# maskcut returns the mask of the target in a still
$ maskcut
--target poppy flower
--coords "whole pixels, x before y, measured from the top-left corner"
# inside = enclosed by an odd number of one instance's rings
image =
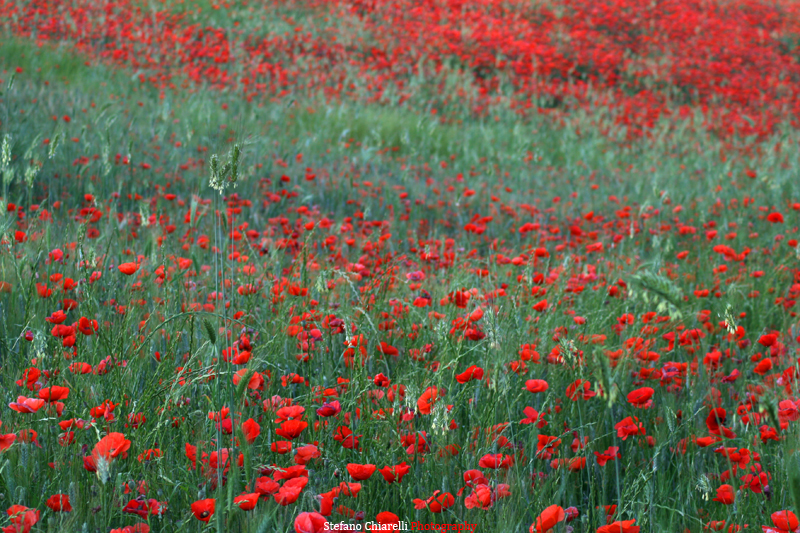
[[[532,380],[527,380],[525,385],[527,390],[532,393],[539,393],[548,390],[549,386],[546,380],[538,379],[530,379]]]
[[[362,481],[370,478],[374,473],[376,469],[376,466],[372,464],[355,464],[351,463],[346,466],[348,472],[353,479],[357,481]]]
[[[436,387],[428,387],[421,395],[417,402],[417,407],[420,413],[426,415],[431,414],[432,408],[438,399],[444,394],[443,390]]]
[[[394,525],[399,526],[400,522],[399,517],[395,514],[388,511],[384,511],[377,514],[375,521],[377,525],[384,526],[390,526]],[[373,529],[376,531],[384,531],[388,528],[381,528],[377,527]]]
[[[478,380],[482,379],[484,375],[484,371],[482,368],[472,365],[466,369],[463,373],[456,375],[456,379],[459,383],[464,384],[470,381],[474,380]]]
[[[498,469],[499,468],[509,468],[513,462],[513,457],[499,453],[497,454],[485,454],[479,461],[478,466],[482,468]]]
[[[56,494],[48,498],[45,503],[52,511],[57,512],[71,512],[72,508],[68,494]]]
[[[389,483],[400,483],[402,479],[410,470],[410,467],[405,461],[395,466],[385,466],[379,470],[385,481]]]
[[[776,512],[771,515],[771,519],[775,527],[775,529],[764,526],[761,527],[765,533],[793,533],[800,529],[800,522],[795,514],[792,511],[784,510]]]
[[[557,505],[551,505],[541,512],[529,529],[529,533],[547,533],[554,529],[558,523],[563,521],[567,518],[563,508]]]
[[[20,413],[32,413],[36,412],[44,406],[46,400],[29,398],[22,396],[18,396],[17,401],[9,404],[11,409]]]
[[[635,520],[621,521],[616,521],[611,524],[601,527],[597,529],[596,533],[639,533],[641,527],[637,526],[634,526],[635,521]]]
[[[29,533],[32,527],[39,521],[40,515],[40,510],[32,509],[21,505],[13,505],[7,509],[7,513],[13,526],[8,528],[3,528],[4,532],[13,533]]]
[[[239,506],[239,508],[245,511],[251,510],[255,508],[259,498],[260,494],[256,492],[254,493],[242,494],[234,498],[234,504]]]
[[[633,391],[627,395],[628,402],[635,407],[642,408],[649,408],[653,405],[651,399],[654,393],[654,389],[647,387],[643,387]]]
[[[278,435],[290,440],[292,440],[300,436],[304,429],[308,428],[308,423],[300,420],[287,420],[281,424],[281,426],[275,431]]]
[[[526,416],[527,417],[519,422],[522,424],[531,424],[536,422],[539,417],[539,412],[532,407],[528,406],[523,409],[523,411]]]
[[[567,387],[566,392],[567,397],[573,401],[576,401],[581,398],[587,400],[597,395],[595,391],[590,391],[591,383],[587,380],[578,379]]]
[[[308,477],[296,477],[286,481],[282,487],[273,495],[274,500],[280,505],[285,506],[292,504],[297,500],[308,482]]]
[[[191,511],[197,519],[207,524],[215,512],[215,499],[210,498],[208,499],[198,500],[191,504]]]
[[[760,360],[758,364],[755,367],[753,371],[757,374],[763,376],[773,368],[773,364],[771,358],[765,358]]]
[[[0,435],[0,452],[4,452],[8,450],[12,446],[16,439],[16,434],[12,433],[8,434]]]
[[[319,513],[313,512],[303,512],[297,516],[294,522],[294,527],[295,533],[321,533],[328,530],[328,521],[324,516]]]
[[[245,439],[248,444],[252,444],[260,434],[261,429],[258,423],[251,418],[242,423],[241,427],[245,437]]]
[[[40,390],[38,394],[39,398],[44,400],[47,402],[52,402],[67,399],[70,391],[68,387],[54,386],[52,387],[44,388]]]
[[[313,459],[321,457],[321,453],[317,446],[309,444],[304,446],[299,447],[295,450],[295,454],[294,459],[295,463],[299,465],[304,465],[309,463]]]
[[[464,504],[467,509],[479,508],[484,510],[492,508],[495,499],[492,489],[486,485],[477,485],[472,490],[471,494],[465,498]]]
[[[129,276],[135,273],[139,270],[139,264],[131,262],[126,262],[128,263],[123,263],[118,266],[118,270],[123,274]]]
[[[335,401],[323,403],[321,407],[316,410],[317,415],[321,417],[327,417],[336,416],[341,411],[340,402],[337,400],[333,400]]]
[[[92,456],[95,461],[102,458],[109,462],[118,457],[126,458],[129,449],[131,445],[131,441],[126,439],[122,433],[112,432],[101,439],[95,446],[92,452]]]
[[[716,489],[717,495],[713,500],[724,504],[725,505],[730,505],[734,503],[735,499],[735,494],[734,490],[732,486],[728,484],[724,484]]]
[[[553,455],[558,453],[558,446],[560,446],[562,440],[557,437],[539,434],[537,437],[538,442],[537,445],[537,455],[548,461]]]
[[[333,438],[345,448],[350,449],[359,449],[359,438],[363,435],[355,435],[351,429],[345,426],[339,426],[334,432]]]
[[[150,533],[150,528],[147,523],[139,523],[132,526],[126,526],[122,528],[111,529],[108,533]]]
[[[598,466],[605,466],[608,461],[612,461],[617,459],[621,457],[618,447],[609,447],[604,453],[594,452],[595,457],[596,455]]]
[[[636,435],[645,435],[646,433],[644,426],[639,421],[637,417],[627,417],[615,424],[614,428],[617,432],[618,437],[622,438],[624,442],[628,437]]]
[[[445,509],[452,507],[455,503],[455,499],[452,494],[446,493],[438,494],[442,491],[437,490],[431,497],[425,500],[418,499],[414,499],[415,509],[423,509],[427,507],[430,511],[436,514],[440,513]]]

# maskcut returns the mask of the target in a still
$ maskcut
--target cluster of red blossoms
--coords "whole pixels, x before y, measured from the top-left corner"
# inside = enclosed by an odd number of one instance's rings
[[[294,0],[263,5],[242,1],[172,12],[169,3],[146,11],[133,1],[0,0],[3,31],[18,38],[71,44],[83,60],[136,70],[136,97],[152,90],[161,107],[145,154],[98,155],[77,136],[97,129],[99,110],[53,114],[56,126],[76,135],[64,151],[81,172],[47,176],[24,189],[14,181],[19,166],[41,172],[38,150],[53,145],[32,134],[30,156],[9,135],[0,138],[0,163],[5,197],[0,200],[0,364],[6,396],[0,406],[0,491],[8,506],[3,533],[30,533],[63,519],[114,533],[241,527],[265,523],[298,533],[320,533],[337,521],[382,531],[411,517],[490,523],[506,512],[532,532],[638,533],[640,528],[740,532],[772,515],[765,533],[799,533],[800,523],[783,494],[796,490],[788,461],[800,414],[800,241],[800,200],[791,182],[780,188],[737,160],[709,186],[703,168],[680,168],[703,193],[681,202],[664,189],[641,195],[625,183],[633,164],[603,173],[581,160],[568,172],[539,166],[534,152],[522,155],[517,178],[487,158],[464,164],[456,154],[429,161],[388,151],[369,159],[300,153],[300,138],[270,144],[248,164],[234,194],[207,188],[207,148],[189,131],[165,135],[158,128],[184,124],[163,101],[198,90],[259,104],[309,96],[315,105],[351,102],[424,109],[447,123],[500,112],[588,117],[595,127],[645,137],[666,117],[702,116],[705,127],[725,139],[746,135],[765,138],[800,120],[799,6],[789,1],[567,0],[562,2]],[[647,498],[653,486],[669,491],[677,510]],[[65,86],[27,99],[45,107]],[[262,8],[282,29],[259,27]],[[526,181],[542,174],[552,181],[534,191]],[[94,173],[97,164],[108,165],[111,185]],[[38,83],[18,70],[26,89]]]
[[[69,41],[81,52],[138,72],[139,80],[169,91],[184,82],[239,91],[247,100],[293,97],[301,93],[333,100],[427,107],[431,102],[441,114],[489,114],[501,103],[523,116],[538,112],[567,117],[576,112],[593,114],[598,107],[597,127],[607,131],[624,126],[630,139],[650,134],[662,119],[692,120],[695,110],[702,109],[704,126],[724,136],[772,136],[787,120],[796,127],[800,118],[800,65],[795,61],[800,19],[797,2],[671,0],[651,3],[634,0],[567,0],[555,5],[514,1],[376,2],[364,0],[286,0],[262,5],[221,2],[215,5],[235,25],[225,24],[199,9],[173,12],[163,7],[152,12],[129,0],[114,2],[53,2],[5,0],[0,6],[5,28],[13,34],[51,42]],[[270,16],[292,31],[265,31],[261,22]],[[448,76],[464,80],[455,91],[443,92]],[[346,21],[334,26],[330,20]],[[286,12],[303,13],[299,18]]]

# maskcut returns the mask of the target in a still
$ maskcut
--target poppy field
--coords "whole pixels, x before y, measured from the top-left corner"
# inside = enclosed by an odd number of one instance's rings
[[[786,0],[393,0],[118,0],[0,0],[0,526],[4,533],[447,531],[558,533],[799,532],[800,492],[800,232],[800,4]]]

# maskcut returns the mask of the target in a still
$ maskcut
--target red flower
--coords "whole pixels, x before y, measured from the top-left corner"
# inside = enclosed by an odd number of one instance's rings
[[[54,386],[53,387],[45,388],[41,389],[38,394],[39,398],[45,400],[46,402],[50,402],[67,399],[70,391],[68,387]]]
[[[650,408],[652,405],[652,397],[654,393],[654,389],[647,387],[643,387],[633,391],[627,395],[627,399],[634,407],[645,408]]]
[[[385,466],[381,469],[379,471],[384,478],[388,483],[400,483],[402,479],[410,470],[410,467],[405,461],[399,464],[391,467],[389,466]]]
[[[355,464],[351,463],[346,466],[348,472],[353,479],[357,481],[362,481],[370,478],[374,473],[376,469],[376,466],[372,464]]]
[[[294,524],[295,533],[321,533],[329,529],[325,525],[329,523],[324,516],[315,512],[303,512],[296,517]]]
[[[118,270],[123,274],[129,276],[137,272],[139,268],[139,264],[131,262],[126,262],[128,263],[123,263],[118,266]]]
[[[252,444],[260,434],[261,429],[258,423],[251,418],[242,423],[241,427],[245,437],[245,439],[248,444]]]
[[[443,509],[446,509],[453,506],[455,502],[455,499],[452,494],[448,493],[438,494],[442,491],[437,490],[431,497],[425,500],[418,499],[414,499],[415,509],[423,509],[427,507],[432,513],[441,513]]]
[[[32,527],[39,521],[40,515],[40,511],[35,509],[30,509],[21,505],[13,505],[6,511],[14,527],[4,528],[4,532],[13,533],[29,533]]]
[[[215,499],[211,498],[210,499],[198,500],[191,504],[191,511],[197,519],[203,522],[208,523],[215,511]]]
[[[240,509],[247,511],[254,509],[258,501],[260,494],[257,492],[254,493],[244,494],[238,496],[234,498],[234,504],[238,505]]]
[[[617,521],[605,526],[598,528],[596,533],[639,533],[641,527],[637,526],[633,526],[635,519],[634,520],[622,521]]]
[[[70,502],[68,494],[55,494],[46,500],[46,504],[52,511],[57,512],[71,512],[72,508]]]
[[[543,510],[542,512],[535,521],[529,528],[530,533],[547,533],[553,529],[558,523],[563,521],[567,518],[563,508],[557,505],[552,505]]]
[[[776,512],[771,515],[771,519],[777,531],[776,533],[792,533],[796,531],[800,528],[800,522],[797,517],[793,512],[786,510]],[[771,532],[776,531],[763,525],[762,529],[766,532]]]
[[[478,380],[482,379],[484,375],[484,371],[482,368],[472,365],[466,369],[463,373],[456,375],[456,379],[459,383],[464,384],[472,380]]]
[[[95,446],[92,452],[92,457],[96,463],[99,458],[103,458],[110,462],[111,460],[120,456],[127,458],[127,453],[131,445],[131,441],[126,439],[122,433],[112,432],[100,440]]]
[[[444,394],[443,390],[436,387],[429,387],[421,395],[417,402],[418,411],[422,414],[430,414],[433,406],[440,397]]]
[[[307,428],[308,423],[300,420],[287,420],[281,424],[280,428],[276,429],[277,434],[283,437],[291,440],[299,437],[303,430]]]
[[[527,390],[532,393],[539,393],[548,390],[549,386],[546,380],[538,379],[530,379],[532,380],[527,380],[525,385]]]
[[[621,457],[618,447],[609,447],[608,450],[602,453],[594,452],[596,456],[597,460],[599,466],[605,466],[608,461],[615,460]]]
[[[12,433],[8,434],[0,435],[0,452],[4,452],[8,450],[12,446],[16,439],[16,435]]]
[[[45,404],[45,400],[41,399],[33,399],[22,396],[18,396],[17,401],[9,404],[11,409],[21,413],[33,413],[39,410]]]
[[[722,503],[726,505],[730,505],[734,503],[735,499],[735,494],[734,490],[732,486],[728,484],[724,484],[716,489],[718,495],[712,500]]]
[[[400,521],[399,517],[393,513],[388,511],[385,511],[377,514],[375,522],[380,525],[399,525]],[[375,531],[383,531],[387,529],[374,528]]]
[[[567,387],[566,392],[567,397],[573,401],[576,401],[581,398],[586,400],[596,396],[596,392],[590,390],[591,383],[587,380],[578,379]]]
[[[613,427],[617,430],[617,434],[624,442],[629,436],[640,435],[645,435],[646,432],[644,426],[639,421],[637,417],[627,417],[618,423]]]

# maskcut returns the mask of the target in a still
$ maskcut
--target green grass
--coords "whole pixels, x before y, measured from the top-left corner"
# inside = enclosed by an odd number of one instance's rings
[[[738,425],[735,445],[760,451],[764,468],[772,472],[773,501],[743,496],[734,509],[711,503],[704,476],[728,467],[708,450],[693,448],[685,455],[670,452],[680,441],[702,433],[710,384],[702,375],[678,395],[658,392],[658,409],[638,412],[626,404],[630,367],[608,368],[602,348],[583,344],[586,367],[543,365],[527,377],[546,377],[552,388],[542,397],[531,397],[519,376],[505,370],[521,344],[540,338],[543,359],[556,344],[551,332],[568,327],[573,343],[580,332],[560,307],[529,321],[534,298],[515,279],[534,270],[496,264],[497,253],[519,253],[529,246],[547,246],[553,255],[534,268],[546,274],[561,267],[570,276],[587,271],[546,242],[530,242],[514,230],[529,219],[520,204],[537,205],[540,220],[567,233],[575,220],[594,210],[612,225],[601,237],[624,236],[607,256],[586,259],[609,284],[625,278],[631,290],[627,299],[609,298],[604,289],[576,294],[576,310],[588,319],[587,333],[608,333],[608,351],[639,334],[632,327],[618,338],[610,333],[620,314],[656,311],[698,328],[697,311],[708,308],[715,324],[732,308],[751,338],[774,327],[786,331],[793,320],[768,297],[747,298],[749,289],[787,288],[797,259],[784,243],[770,255],[761,253],[781,230],[759,219],[757,208],[714,212],[716,203],[752,196],[760,207],[776,206],[789,217],[786,201],[800,197],[795,133],[783,138],[784,151],[777,156],[766,142],[762,156],[719,155],[724,144],[701,130],[664,125],[652,140],[631,145],[597,132],[601,125],[580,116],[561,127],[545,116],[521,122],[511,110],[498,110],[495,117],[442,124],[432,115],[396,108],[297,100],[291,104],[247,103],[233,95],[206,89],[160,93],[130,73],[84,62],[64,47],[56,50],[6,38],[0,48],[2,138],[8,138],[12,159],[4,177],[2,201],[26,207],[28,243],[12,246],[19,219],[3,210],[2,280],[13,284],[12,294],[2,294],[2,402],[14,402],[20,389],[14,384],[34,356],[53,368],[71,389],[67,416],[88,418],[88,410],[107,398],[120,403],[115,428],[134,439],[133,456],[116,466],[106,484],[83,470],[79,450],[57,446],[54,423],[4,411],[3,428],[36,424],[44,447],[18,445],[0,459],[2,503],[42,508],[50,493],[69,493],[76,511],[67,515],[44,514],[41,531],[103,531],[135,522],[118,511],[125,482],[146,479],[156,500],[169,500],[171,512],[150,521],[154,531],[201,531],[187,507],[197,499],[216,496],[218,513],[209,527],[221,531],[286,531],[299,510],[317,509],[313,496],[338,484],[349,461],[392,465],[411,458],[398,446],[396,425],[364,417],[355,430],[365,435],[362,453],[340,448],[328,431],[303,435],[325,446],[325,460],[313,465],[312,485],[294,507],[260,502],[257,520],[237,510],[221,511],[255,476],[260,462],[289,465],[289,457],[270,453],[273,414],[241,403],[247,392],[230,384],[232,370],[219,362],[221,350],[229,346],[219,327],[239,328],[231,313],[244,310],[242,321],[260,335],[248,368],[274,376],[262,399],[280,393],[313,411],[315,395],[303,385],[281,386],[280,376],[296,372],[330,388],[340,374],[352,380],[341,398],[343,411],[371,413],[369,377],[382,372],[407,385],[410,405],[427,386],[446,386],[452,414],[440,407],[414,423],[431,435],[433,448],[458,442],[463,452],[451,459],[416,463],[405,482],[390,486],[371,478],[357,499],[341,498],[352,509],[391,510],[407,520],[478,522],[477,530],[526,531],[541,510],[553,503],[580,506],[582,515],[574,531],[592,531],[605,521],[597,506],[619,503],[618,517],[635,517],[645,531],[702,531],[698,509],[757,528],[771,511],[790,507],[788,462],[796,442],[753,444],[753,432]],[[564,458],[574,431],[589,438],[591,451],[621,444],[612,426],[624,416],[639,416],[657,442],[654,452],[627,442],[622,461],[566,475],[553,474],[546,461],[520,460],[502,476],[513,492],[490,511],[466,511],[460,504],[440,517],[413,508],[412,499],[461,488],[459,476],[484,454],[505,451],[489,440],[478,439],[470,450],[472,430],[512,420],[507,437],[533,455],[539,429],[517,424],[525,404],[542,411],[562,405],[543,432],[562,437]],[[458,236],[450,269],[430,267],[427,285],[435,302],[454,289],[478,287],[483,293],[509,282],[509,294],[484,321],[487,340],[457,343],[448,333],[450,321],[463,312],[448,305],[442,323],[430,321],[426,309],[413,308],[395,318],[405,333],[421,325],[417,339],[391,338],[377,327],[395,306],[389,299],[413,300],[414,293],[403,284],[405,272],[418,268],[422,220],[428,224],[430,240]],[[34,285],[56,272],[84,281],[91,270],[103,271],[101,281],[80,284],[78,315],[109,322],[96,337],[79,338],[80,359],[96,365],[108,355],[128,362],[104,376],[73,376],[45,319],[58,307],[59,298],[39,299]],[[226,486],[215,488],[186,467],[185,443],[231,442],[208,421],[208,412],[236,404],[245,418],[263,415],[262,435],[255,446],[243,446],[245,468],[233,468]],[[229,227],[243,222],[285,237],[275,218],[303,219],[299,206],[335,221],[334,229],[303,233],[297,257],[275,247],[237,244],[237,251],[251,256],[256,275],[245,274],[226,254],[200,248],[190,240],[203,233],[227,252]],[[293,341],[283,333],[294,315],[317,308],[355,322],[369,340],[367,365],[345,368],[340,337],[326,335],[313,363],[298,363]],[[704,242],[704,222],[739,222],[739,237],[727,243],[737,251],[748,245],[756,250],[748,265],[765,267],[766,276],[725,287],[725,298],[685,301],[669,293],[691,296],[696,284],[713,285],[717,260]],[[254,203],[242,216],[213,216],[227,205],[209,186],[209,160],[215,153],[225,162],[235,142],[244,150],[235,192]],[[363,234],[336,259],[323,242],[358,211],[368,220],[391,219],[392,238],[378,245],[379,229]],[[176,272],[160,286],[150,276],[123,278],[112,266],[139,255],[146,257],[145,270],[175,266],[174,257],[192,258],[195,277]],[[405,356],[397,360],[375,354],[379,339],[407,349],[434,343],[441,369],[436,373]],[[564,388],[582,376],[616,395],[584,403],[564,400]],[[343,276],[344,269],[362,260],[383,258],[377,286]],[[271,276],[309,287],[309,297],[270,301]],[[187,314],[182,304],[208,301],[208,293],[225,290],[232,309]],[[480,363],[494,380],[492,387],[456,384],[453,374]],[[655,241],[647,231],[679,219],[698,228],[697,238],[678,239],[673,230]],[[76,221],[86,193],[95,195],[104,217],[96,225]],[[481,237],[469,237],[460,231],[474,213],[496,217]],[[278,194],[282,173],[293,179],[285,188],[297,197],[263,204],[265,190]],[[239,296],[234,288],[255,280],[268,280],[259,295]],[[155,446],[165,451],[165,459],[141,464],[134,455]],[[631,218],[616,220],[611,194],[633,208]],[[702,341],[699,358],[715,343],[731,347],[719,331]],[[147,413],[142,429],[123,429],[129,413]],[[742,397],[756,380],[750,374],[729,388]],[[71,255],[64,266],[46,260],[56,246]],[[397,186],[408,192],[413,212],[405,220]],[[93,429],[78,435],[79,443],[92,447],[99,435]],[[551,303],[571,297],[557,284],[546,297]],[[52,211],[54,223],[38,219],[30,204]],[[552,474],[529,491],[530,476],[541,470]],[[177,365],[194,371],[183,384],[174,379]],[[193,226],[182,223],[187,211],[206,214]],[[151,214],[169,219],[135,227],[136,214],[145,222]],[[390,267],[398,268],[398,288],[389,290]],[[674,261],[679,248],[692,252],[688,262]],[[758,168],[758,180],[744,178],[743,168]],[[661,358],[692,361],[678,350]],[[163,198],[165,191],[178,194],[179,207]],[[207,385],[202,378],[212,369],[221,376]],[[170,429],[172,415],[186,419],[177,430]],[[30,328],[36,334],[33,344],[19,339]],[[131,157],[133,165],[116,164],[116,154]],[[442,430],[451,418],[461,426],[457,431]],[[794,222],[784,228],[788,239],[798,233]],[[47,470],[47,462],[64,462],[63,470]],[[313,183],[303,180],[308,167],[318,176]],[[462,195],[466,186],[478,191],[469,201]],[[97,240],[87,238],[89,226],[100,230]],[[42,141],[62,139],[55,151]],[[485,279],[469,269],[489,268]],[[162,352],[165,363],[155,363],[154,351]],[[92,266],[79,269],[76,257]],[[341,280],[333,291],[325,283]]]

